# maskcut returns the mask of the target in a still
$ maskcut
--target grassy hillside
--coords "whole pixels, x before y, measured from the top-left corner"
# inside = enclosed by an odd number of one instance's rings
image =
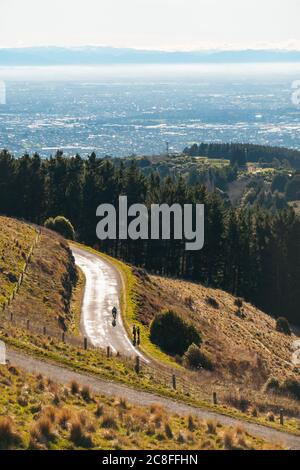
[[[36,376],[27,374],[16,368],[0,366],[0,449],[88,449],[171,449],[267,449],[280,447],[248,435],[241,427],[227,428],[213,421],[205,422],[191,416],[170,415],[158,405],[150,408],[139,408],[128,404],[126,400],[113,397],[109,398],[93,395],[88,387],[80,388],[75,381],[67,387],[63,387],[40,375]]]
[[[143,270],[133,269],[116,260],[112,260],[124,274],[126,293],[122,302],[127,326],[130,330],[133,323],[140,322],[142,333],[142,346],[155,360],[148,366],[143,366],[140,374],[136,374],[133,362],[121,357],[106,358],[106,352],[91,349],[83,350],[83,340],[76,341],[68,332],[66,344],[61,341],[61,334],[52,334],[53,330],[60,332],[67,326],[71,333],[78,334],[79,316],[84,278],[80,273],[77,288],[73,290],[74,273],[74,262],[66,242],[54,233],[42,230],[24,275],[22,284],[12,303],[2,312],[3,318],[12,312],[16,318],[30,318],[30,330],[24,329],[24,322],[1,321],[0,337],[12,346],[23,349],[35,355],[62,363],[66,366],[128,384],[136,388],[149,390],[199,406],[214,407],[211,403],[212,391],[218,391],[218,409],[222,413],[233,415],[279,427],[279,409],[284,408],[287,418],[284,427],[294,432],[299,430],[297,419],[300,415],[299,404],[289,397],[266,395],[263,389],[265,383],[272,375],[283,381],[286,377],[298,377],[297,371],[289,364],[292,339],[275,331],[275,321],[246,302],[238,308],[235,298],[221,291],[214,290],[195,284],[147,275]],[[152,345],[149,339],[149,325],[155,314],[164,308],[172,308],[197,327],[203,337],[203,351],[210,356],[214,367],[213,371],[189,371]],[[17,221],[1,218],[7,234],[4,238],[4,229],[0,229],[4,246],[15,254],[13,259],[18,260],[19,249],[13,250],[9,233],[13,226],[15,235],[21,241],[27,229],[32,236],[28,243],[28,249],[36,236],[35,228]],[[0,282],[4,286],[8,283],[4,273],[19,263],[6,261],[5,269],[0,276]],[[175,369],[178,381],[177,391],[172,389],[171,379]],[[32,324],[47,327],[47,335],[32,328]],[[272,425],[268,414],[275,414]]]
[[[0,217],[0,307],[2,307],[10,298],[22,272],[28,255],[37,235],[37,231],[32,227],[16,220],[4,217]]]
[[[223,402],[255,415],[259,412],[265,413],[271,411],[278,413],[282,406],[290,416],[300,417],[300,403],[288,394],[275,395],[266,393],[265,384],[272,376],[283,382],[288,379],[300,380],[299,369],[291,363],[293,341],[297,338],[277,332],[275,320],[252,305],[221,290],[207,288],[199,284],[156,276],[149,276],[142,270],[133,269],[136,275],[135,296],[137,307],[135,313],[135,321],[140,324],[146,339],[143,343],[144,350],[148,350],[149,338],[149,326],[156,313],[164,309],[173,309],[200,331],[203,338],[202,351],[212,361],[213,370],[209,372],[202,369],[197,374],[203,392],[217,391]],[[188,371],[180,373],[188,376]]]
[[[256,379],[264,379],[270,373],[279,373],[285,375],[293,369],[289,365],[291,359],[293,337],[285,335],[276,331],[276,320],[249,304],[221,290],[207,288],[199,284],[159,277],[150,276],[147,290],[141,293],[139,314],[141,321],[149,323],[157,311],[163,308],[172,308],[181,313],[184,318],[195,325],[202,333],[205,340],[204,349],[212,356],[219,371],[232,377],[246,375],[253,381],[254,375]],[[261,377],[257,376],[259,369],[260,373]]]
[[[22,317],[29,320],[31,324],[42,324],[47,327],[65,329],[70,317],[70,304],[73,287],[76,283],[77,277],[74,261],[67,243],[59,236],[43,228],[36,244],[35,243],[38,232],[36,228],[22,222],[4,217],[0,217],[0,302],[3,306],[9,299],[13,291],[17,289],[15,296],[5,310],[6,314],[12,313],[16,319]],[[21,286],[17,288],[22,272],[23,272]],[[28,260],[28,255],[33,247],[32,254]],[[27,270],[23,271],[27,260]]]

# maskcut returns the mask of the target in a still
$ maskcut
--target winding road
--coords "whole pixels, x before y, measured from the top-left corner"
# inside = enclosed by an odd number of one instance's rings
[[[72,245],[71,247],[75,260],[76,265],[82,270],[85,276],[85,290],[83,300],[81,326],[83,332],[93,346],[99,347],[105,349],[109,346],[113,353],[119,353],[126,356],[140,356],[144,362],[150,362],[133,345],[127,335],[122,319],[120,308],[120,298],[122,290],[122,280],[121,275],[117,269],[105,259],[79,247]],[[118,313],[115,327],[113,324],[112,309],[116,306]]]
[[[120,313],[120,296],[122,292],[122,280],[121,275],[117,269],[105,259],[79,247],[72,245],[72,249],[76,263],[85,274],[86,282],[82,308],[82,329],[93,345],[104,348],[108,346],[115,352],[119,352],[125,355],[135,356],[139,355],[144,361],[149,362],[132,344],[127,335]],[[248,433],[265,439],[270,442],[278,443],[288,448],[300,450],[300,436],[294,435],[258,424],[246,422],[235,418],[223,415],[207,409],[196,407],[161,396],[132,388],[128,386],[83,373],[76,372],[70,368],[51,362],[30,356],[22,351],[17,351],[9,347],[7,351],[7,357],[10,363],[31,373],[40,373],[61,384],[69,384],[73,379],[83,386],[89,386],[96,393],[111,396],[125,397],[130,402],[143,407],[156,403],[160,404],[169,412],[180,414],[193,414],[203,419],[214,419],[226,426],[241,425]],[[117,326],[112,326],[112,309],[114,305],[118,310]]]

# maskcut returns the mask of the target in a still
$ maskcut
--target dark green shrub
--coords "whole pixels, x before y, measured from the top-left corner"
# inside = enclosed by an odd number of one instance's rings
[[[71,240],[74,240],[75,236],[75,232],[74,228],[69,220],[62,216],[57,216],[56,218],[52,218],[52,217],[46,220],[44,224],[45,228],[55,231],[64,237]]]
[[[287,319],[283,317],[279,317],[276,321],[276,330],[282,333],[289,335],[291,335],[291,332],[289,323]]]
[[[238,309],[235,313],[236,316],[241,319],[245,319],[246,318],[246,314],[244,312],[242,308],[240,309]]]
[[[183,355],[187,350],[191,344],[195,343],[196,345],[200,345],[202,341],[200,335],[195,327],[186,322],[176,313],[172,311],[168,311],[157,314],[151,324],[150,331],[150,338],[152,342],[158,346],[164,351],[172,355]]]
[[[209,296],[209,297],[206,298],[206,300],[207,304],[211,306],[216,309],[219,309],[219,305],[218,301],[214,298]]]
[[[188,349],[184,355],[184,362],[186,366],[192,369],[200,369],[202,368],[208,370],[212,370],[213,368],[212,364],[210,360],[200,349],[197,345],[193,344],[191,344]]]
[[[236,298],[234,302],[234,305],[238,307],[239,309],[242,308],[243,304],[243,299],[241,298]]]
[[[300,382],[294,379],[286,379],[281,386],[281,390],[283,394],[286,394],[292,397],[297,400],[300,400]]]
[[[270,377],[264,386],[264,390],[267,392],[272,393],[278,393],[280,388],[280,384],[279,380],[273,377]]]

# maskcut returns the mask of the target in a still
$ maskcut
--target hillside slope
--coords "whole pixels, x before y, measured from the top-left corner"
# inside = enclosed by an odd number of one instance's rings
[[[0,216],[0,305],[6,305],[5,311],[8,315],[12,314],[17,321],[20,319],[29,320],[31,324],[41,324],[53,328],[65,329],[70,315],[70,302],[73,288],[77,279],[77,275],[73,257],[66,241],[61,237],[47,230],[38,228],[20,221]],[[10,300],[14,291],[14,298]]]
[[[142,270],[134,269],[138,281],[136,286],[137,306],[136,317],[147,330],[156,313],[164,309],[173,309],[200,331],[203,338],[202,350],[212,360],[214,369],[210,376],[211,383],[223,385],[228,384],[231,389],[235,386],[240,387],[249,393],[253,390],[260,390],[271,375],[281,380],[292,378],[299,380],[299,369],[291,363],[293,351],[292,344],[296,337],[283,334],[276,331],[276,322],[273,318],[246,302],[218,289],[212,289],[196,283],[157,276],[149,276]]]

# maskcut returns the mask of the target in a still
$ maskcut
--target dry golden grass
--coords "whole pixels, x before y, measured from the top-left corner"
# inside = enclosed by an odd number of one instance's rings
[[[213,373],[199,371],[197,381],[201,381],[201,389],[211,395],[212,391],[217,391],[220,401],[249,414],[254,417],[272,411],[278,415],[280,408],[283,408],[288,416],[300,417],[300,404],[288,397],[265,394],[263,388],[267,380],[271,375],[282,381],[290,376],[299,380],[299,370],[291,364],[293,335],[288,336],[276,331],[276,322],[273,318],[246,302],[218,289],[208,288],[196,283],[157,276],[149,276],[141,270],[133,268],[137,278],[138,320],[148,327],[155,314],[163,309],[173,309],[200,331],[203,339],[202,350],[213,362]],[[177,371],[177,375],[189,376],[189,372]]]
[[[50,231],[42,229],[41,237],[35,247],[19,290],[11,304],[6,310],[6,315],[12,312],[16,320],[23,318],[30,321],[30,325],[34,326],[38,325],[58,329],[65,329],[73,317],[70,308],[73,284],[75,265],[68,245],[63,238]],[[16,285],[25,263],[26,259],[37,235],[35,227],[16,220],[0,216],[0,306],[9,296]]]
[[[16,431],[16,428],[14,422],[11,417],[4,416],[0,418],[0,449],[9,449],[21,443],[21,438],[20,434]]]
[[[223,426],[201,420],[194,416],[183,416],[170,414],[159,405],[143,408],[130,405],[122,399],[96,396],[94,401],[86,402],[82,396],[80,387],[74,396],[71,390],[74,384],[64,387],[39,375],[28,374],[18,369],[0,366],[0,446],[5,449],[89,449],[162,449],[166,450],[185,449],[211,449],[220,450],[225,448],[256,449],[272,448],[276,449],[281,447],[247,435],[242,428],[229,429]],[[54,388],[61,398],[59,405],[54,403]],[[21,395],[27,399],[19,405],[17,399]],[[38,386],[43,383],[42,391]]]
[[[139,298],[139,320],[149,325],[156,312],[164,308],[173,308],[200,331],[204,340],[203,349],[213,358],[215,366],[222,374],[251,381],[255,380],[255,384],[262,384],[270,374],[280,374],[281,379],[296,372],[291,362],[293,336],[288,336],[276,331],[276,324],[275,320],[250,304],[242,301],[242,307],[240,304],[241,300],[221,290],[208,288],[199,284],[155,276],[150,276],[147,282],[140,283],[138,292]]]
[[[36,230],[31,226],[20,221],[1,216],[0,217],[0,309],[6,301],[7,302],[17,284],[19,278],[25,265],[26,259],[37,235]]]

